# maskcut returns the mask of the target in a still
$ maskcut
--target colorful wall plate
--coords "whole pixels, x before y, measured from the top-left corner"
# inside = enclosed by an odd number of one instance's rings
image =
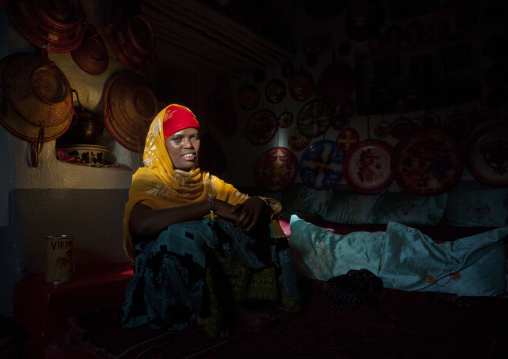
[[[314,138],[321,135],[329,128],[333,111],[330,104],[320,99],[315,99],[310,101],[302,107],[298,115],[297,122],[297,126],[302,135],[308,138]]]
[[[293,117],[292,113],[288,111],[284,111],[279,117],[278,121],[279,123],[279,127],[281,128],[285,128],[289,127],[292,123],[293,121]]]
[[[295,154],[286,148],[280,147],[275,147],[262,154],[258,160],[255,169],[255,180],[259,188],[274,193],[279,192],[283,190],[293,183],[298,173],[298,162]]]
[[[348,152],[345,158],[343,168],[345,180],[352,189],[358,192],[365,193],[375,193],[380,191],[384,188],[391,182],[393,178],[391,170],[391,162],[392,148],[383,142],[368,140],[359,143],[351,148]]]
[[[288,137],[288,145],[290,149],[297,152],[302,150],[306,148],[310,143],[310,139],[302,135],[298,128],[294,128],[291,132]]]
[[[467,167],[476,180],[490,185],[499,186],[508,185],[508,124],[501,124],[499,125],[492,125],[481,129],[474,134],[468,142],[466,154],[466,161]]]
[[[332,187],[340,181],[343,177],[343,172],[342,165],[345,157],[345,153],[337,147],[335,141],[324,140],[315,143],[308,148],[301,157],[299,169],[302,182],[308,187],[316,189],[323,189]]]
[[[293,76],[289,84],[289,89],[291,97],[295,100],[301,102],[308,100],[312,96],[314,92],[315,84],[313,79],[311,75],[307,73],[300,73]]]
[[[392,151],[391,166],[393,177],[398,184],[405,190],[413,194],[422,195],[436,195],[444,192],[454,185],[459,179],[462,173],[464,167],[464,163],[462,150],[455,137],[441,130],[433,129],[422,129],[405,137],[398,142]]]
[[[246,134],[247,138],[253,145],[260,146],[268,143],[275,135],[278,129],[278,119],[272,111],[266,110],[260,110],[253,114],[248,121],[246,129]]]
[[[359,142],[359,135],[357,131],[351,128],[347,128],[342,130],[338,133],[336,140],[337,147],[346,152],[355,145]]]
[[[241,107],[245,110],[252,110],[256,108],[260,102],[260,95],[258,90],[255,86],[251,85],[245,85],[240,91],[238,96],[238,100]]]
[[[265,94],[268,101],[274,104],[281,102],[285,96],[286,92],[286,87],[283,81],[279,79],[275,78],[268,82],[265,89]]]

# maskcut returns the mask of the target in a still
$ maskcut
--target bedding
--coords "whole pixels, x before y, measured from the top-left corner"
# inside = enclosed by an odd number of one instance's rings
[[[508,226],[502,227],[451,241],[438,243],[417,229],[395,222],[389,222],[386,227],[386,232],[357,231],[346,234],[337,234],[328,229],[306,221],[294,214],[290,221],[290,245],[294,252],[295,263],[297,271],[300,275],[311,279],[326,280],[346,273],[350,270],[366,269],[379,276],[387,288],[411,291],[436,291],[471,296],[500,295],[506,293],[506,257],[503,240],[508,234]]]

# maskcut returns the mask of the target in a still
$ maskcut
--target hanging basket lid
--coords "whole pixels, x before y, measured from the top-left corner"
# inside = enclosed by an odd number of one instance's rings
[[[18,113],[7,96],[11,90],[4,85],[4,81],[6,70],[9,64],[16,61],[21,57],[26,55],[19,53],[14,53],[0,60],[0,79],[2,82],[2,87],[0,91],[0,122],[9,133],[25,141],[32,142],[39,141],[40,134],[43,133],[42,141],[46,142],[54,140],[63,135],[70,125],[72,117],[72,113],[62,121],[57,123],[50,121],[41,121],[38,123],[34,123],[34,120],[29,121]]]
[[[55,65],[51,63],[46,63],[40,56],[29,53],[18,53],[20,54],[6,64],[5,72],[2,77],[5,90],[5,96],[9,103],[18,113],[22,117],[28,122],[35,126],[41,124],[45,126],[57,126],[68,121],[72,116],[73,108],[69,82],[61,70]]]
[[[31,0],[7,0],[6,5],[7,13],[11,21],[25,38],[33,45],[46,50],[52,53],[65,53],[70,52],[79,47],[83,39],[85,32],[85,16],[79,0],[71,0],[63,1],[53,0],[49,1]]]
[[[92,75],[100,75],[105,72],[109,64],[109,58],[106,46],[102,37],[98,34],[93,26],[88,25],[84,38],[80,46],[75,50],[70,53],[75,63],[85,72]]]
[[[158,112],[158,103],[155,94],[145,85],[140,77],[128,70],[118,72],[111,76],[104,87],[101,104],[106,128],[119,143],[126,148],[132,151],[139,152],[143,147],[149,128],[151,122]]]
[[[149,70],[155,55],[155,35],[152,25],[146,17],[139,13],[139,11],[132,3],[116,0],[110,2],[106,12],[106,25],[105,30],[106,38],[119,61],[131,71],[144,76]]]

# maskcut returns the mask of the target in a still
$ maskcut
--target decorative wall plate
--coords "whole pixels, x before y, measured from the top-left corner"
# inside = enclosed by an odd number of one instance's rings
[[[412,127],[410,119],[405,117],[400,117],[392,122],[390,128],[390,133],[394,138],[399,139],[404,137],[411,133],[412,129]]]
[[[341,130],[338,134],[336,140],[337,147],[344,151],[344,152],[348,152],[351,148],[359,142],[359,136],[357,131],[353,129],[349,128],[348,128]]]
[[[293,183],[298,173],[298,162],[295,154],[286,148],[280,147],[275,147],[262,154],[258,160],[255,169],[255,180],[258,186],[262,189],[272,193],[279,192],[283,190]]]
[[[268,82],[265,89],[265,94],[268,101],[274,104],[281,102],[285,96],[286,92],[286,88],[284,83],[282,80],[275,78]]]
[[[258,90],[255,86],[251,85],[245,85],[240,91],[238,96],[238,100],[241,107],[245,110],[251,110],[255,109],[258,105],[260,101],[260,94]]]
[[[385,121],[381,121],[375,126],[374,131],[375,136],[379,138],[384,138],[390,135],[390,123],[389,123]]]
[[[467,167],[470,172],[478,181],[491,185],[497,186],[508,185],[508,124],[501,124],[499,125],[492,125],[481,129],[474,134],[468,142],[466,153],[466,161]]]
[[[407,136],[399,141],[394,148],[392,152],[391,165],[392,173],[395,180],[403,189],[411,193],[419,195],[436,195],[444,192],[456,183],[459,179],[463,171],[464,163],[462,150],[455,137],[441,130],[433,129],[423,129]]]
[[[299,169],[301,178],[303,183],[310,188],[319,189],[330,188],[339,182],[343,177],[343,170],[342,165],[345,157],[345,153],[337,147],[334,141],[324,140],[315,143],[308,148],[301,157]]]
[[[300,73],[293,76],[289,84],[289,89],[291,97],[297,101],[302,102],[308,100],[312,96],[314,92],[315,84],[313,79],[311,75],[307,73]]]
[[[315,99],[310,101],[300,110],[297,121],[297,126],[302,135],[309,138],[314,138],[323,134],[329,128],[333,110],[329,103],[320,99]]]
[[[378,192],[384,188],[391,182],[393,178],[390,164],[392,151],[391,147],[384,143],[379,141],[369,141],[363,141],[352,147],[348,152],[345,158],[343,167],[345,180],[352,189],[358,192],[365,193],[374,193]]]
[[[281,128],[285,128],[289,127],[292,123],[293,121],[293,117],[292,113],[288,111],[284,111],[279,117],[278,121],[279,123],[279,127]]]
[[[247,138],[253,145],[260,146],[268,143],[275,135],[278,129],[278,120],[274,113],[268,110],[260,110],[251,116],[247,124],[246,130],[246,134]]]
[[[311,140],[308,138],[302,135],[298,128],[294,128],[291,132],[288,137],[288,145],[290,149],[296,152],[300,151],[304,149],[309,145]]]

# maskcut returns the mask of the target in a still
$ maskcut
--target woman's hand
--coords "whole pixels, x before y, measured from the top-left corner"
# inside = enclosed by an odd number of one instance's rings
[[[266,214],[265,210],[266,210],[267,205],[265,201],[257,197],[250,197],[244,202],[235,206],[232,211],[233,214],[237,214],[238,216],[235,222],[236,226],[243,229],[248,232],[254,229],[257,224],[262,217]]]

